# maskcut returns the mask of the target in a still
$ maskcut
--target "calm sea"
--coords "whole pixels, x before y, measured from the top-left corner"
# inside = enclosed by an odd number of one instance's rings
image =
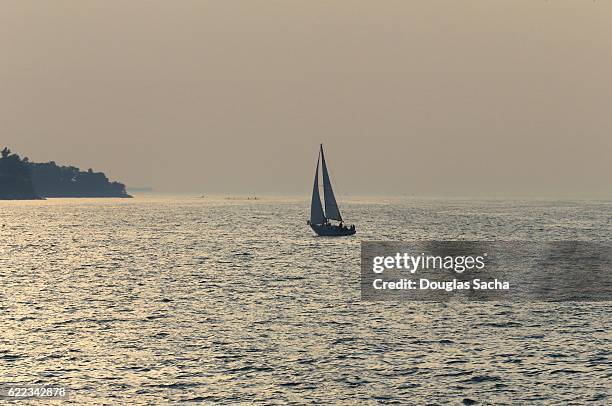
[[[437,304],[433,303],[369,303],[359,301],[360,240],[585,240],[608,241],[612,240],[612,201],[492,201],[356,198],[340,201],[344,216],[357,225],[357,236],[337,239],[315,237],[306,224],[310,198],[261,198],[257,200],[174,197],[138,197],[132,200],[56,199],[33,202],[0,202],[0,383],[59,385],[69,388],[68,402],[76,404],[136,404],[198,402],[297,404],[312,402],[350,404],[407,403],[459,404],[484,403],[609,403],[612,366],[611,303],[512,304],[508,303]]]

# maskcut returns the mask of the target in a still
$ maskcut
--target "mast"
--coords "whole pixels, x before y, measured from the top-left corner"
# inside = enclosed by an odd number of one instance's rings
[[[333,219],[339,221],[343,221],[335,198],[331,184],[323,151],[322,143],[320,146],[320,157],[322,162],[323,178],[323,186],[325,205],[325,216],[329,219]],[[318,171],[318,165],[317,168]]]
[[[319,175],[319,164],[321,151],[317,160],[317,164],[315,173],[313,189],[311,204],[310,221],[311,224],[323,224],[325,221],[325,217],[322,206],[320,198],[318,181]]]

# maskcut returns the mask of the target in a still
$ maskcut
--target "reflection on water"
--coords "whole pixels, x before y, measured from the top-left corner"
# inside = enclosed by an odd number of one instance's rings
[[[584,402],[607,403],[611,356],[610,303],[504,304],[362,303],[359,299],[359,240],[455,240],[610,240],[612,233],[611,203],[607,202],[530,202],[355,199],[342,203],[347,220],[357,223],[358,235],[340,239],[314,237],[306,224],[309,198],[261,198],[256,201],[167,197],[126,200],[55,199],[37,202],[0,202],[0,303],[0,383],[61,384],[73,390],[68,401],[77,404],[95,403],[236,402],[274,401],[279,402],[454,402]]]

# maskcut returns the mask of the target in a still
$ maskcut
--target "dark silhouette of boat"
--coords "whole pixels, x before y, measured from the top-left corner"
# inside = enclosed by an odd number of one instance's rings
[[[322,146],[321,143],[315,174],[311,205],[310,219],[307,223],[315,232],[318,236],[347,236],[355,234],[356,230],[354,225],[348,226],[344,225],[332,188]],[[323,180],[323,187],[325,206],[324,210],[321,202],[319,190],[319,162],[322,166]],[[331,219],[340,222],[337,224],[332,224]]]

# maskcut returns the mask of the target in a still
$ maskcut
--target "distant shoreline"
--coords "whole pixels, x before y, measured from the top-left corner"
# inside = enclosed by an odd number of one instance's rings
[[[30,162],[27,157],[22,159],[19,155],[12,153],[7,147],[1,151],[0,164],[0,200],[40,200],[46,198],[130,198],[134,197],[127,193],[125,184],[109,180],[103,172],[94,172],[91,168],[86,171],[81,171],[78,167],[58,165],[53,161],[42,163]]]

